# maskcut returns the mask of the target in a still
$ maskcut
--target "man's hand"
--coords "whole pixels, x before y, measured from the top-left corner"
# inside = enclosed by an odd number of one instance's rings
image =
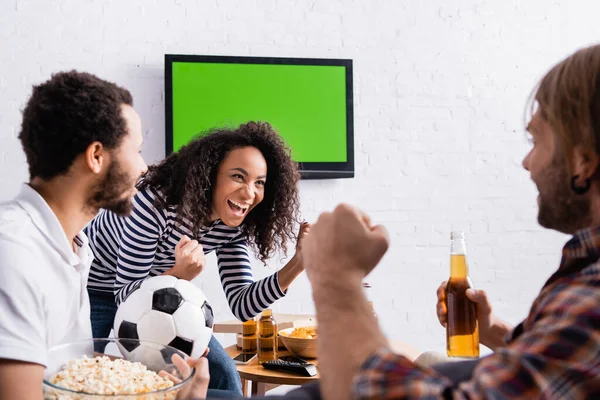
[[[387,345],[387,341],[380,330],[362,289],[362,280],[376,266],[387,250],[389,243],[387,232],[382,226],[373,226],[367,215],[350,205],[341,204],[331,213],[323,213],[315,224],[311,226],[310,233],[302,240],[302,255],[304,264],[313,289],[313,296],[319,327],[318,353],[321,376],[321,391],[324,398],[335,399],[348,399],[352,397],[352,382],[357,372],[366,359],[378,349]]]
[[[493,350],[504,344],[504,337],[509,333],[512,328],[492,314],[492,307],[488,299],[486,292],[482,290],[467,289],[466,296],[472,301],[477,304],[480,342],[486,346]],[[437,290],[437,303],[436,310],[439,322],[442,326],[446,327],[447,321],[447,314],[446,291],[447,281],[444,281]]]
[[[209,351],[208,347],[203,356],[197,359],[189,359],[185,360],[175,353],[172,357],[172,361],[180,372],[181,376],[186,377],[190,375],[192,368],[195,368],[195,373],[190,383],[182,389],[180,391],[177,396],[177,400],[188,400],[205,399],[206,397],[210,378],[209,371],[208,360],[205,358]],[[168,378],[176,384],[181,383],[181,380],[173,375],[162,370],[159,374],[160,375]]]
[[[478,315],[480,339],[483,341],[485,334],[489,329],[492,316],[492,309],[485,291],[481,290],[467,289],[466,294],[467,298],[477,304],[477,311]],[[447,281],[444,281],[437,290],[437,305],[436,309],[439,322],[444,327],[446,327],[447,321],[447,310],[446,293]]]
[[[200,274],[205,266],[206,261],[202,245],[196,240],[191,240],[188,236],[183,235],[175,248],[175,265],[163,274],[168,275],[172,275],[180,279],[191,281]]]
[[[323,213],[315,224],[311,226],[310,233],[302,241],[303,262],[309,278],[314,286],[320,284],[338,280],[344,276],[360,282],[375,267],[388,249],[389,241],[386,229],[379,225],[373,226],[368,216],[361,211],[351,206],[344,204],[339,204],[332,213]]]

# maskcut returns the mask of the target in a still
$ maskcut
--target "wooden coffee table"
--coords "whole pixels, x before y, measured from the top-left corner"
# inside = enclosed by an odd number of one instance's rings
[[[278,326],[278,330],[293,327],[297,327],[311,325],[316,325],[316,318],[314,315],[304,314],[285,314],[275,313],[273,314]],[[215,322],[213,328],[213,333],[242,333],[242,324],[238,319],[226,320],[228,321]]]
[[[249,396],[249,388],[252,395],[264,395],[266,391],[281,385],[301,385],[319,380],[319,374],[312,377],[308,377],[296,375],[280,371],[269,370],[261,367],[256,358],[248,364],[244,365],[237,364],[236,367],[242,381],[242,388],[244,396]],[[238,355],[242,351],[235,345],[231,345],[225,349],[232,358]],[[292,354],[288,351],[279,349],[278,354],[279,357]],[[315,359],[309,359],[308,361],[316,365],[318,370],[318,361]]]

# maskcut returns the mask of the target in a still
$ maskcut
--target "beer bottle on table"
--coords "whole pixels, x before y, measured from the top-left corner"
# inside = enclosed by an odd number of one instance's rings
[[[479,336],[476,304],[466,297],[466,290],[473,287],[469,277],[466,256],[465,238],[463,231],[451,232],[451,246],[450,277],[446,289],[447,323],[446,333],[447,337],[447,356],[452,357],[475,358],[479,357]]]
[[[242,323],[242,353],[256,353],[257,349],[257,323],[254,317],[249,320]]]
[[[278,334],[277,323],[273,317],[271,308],[263,311],[258,323],[258,342],[257,347],[258,359],[258,363],[262,364],[267,361],[272,361],[277,360],[278,342]]]

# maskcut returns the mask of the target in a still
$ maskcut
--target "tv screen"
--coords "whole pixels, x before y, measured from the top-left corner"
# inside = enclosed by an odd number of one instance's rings
[[[280,134],[291,148],[294,161],[298,162],[301,176],[306,179],[348,178],[354,176],[352,60],[332,59],[279,58],[175,55],[166,54],[165,58],[166,150],[167,154],[177,150],[197,135],[213,128],[224,127],[234,127],[249,121],[268,121]]]

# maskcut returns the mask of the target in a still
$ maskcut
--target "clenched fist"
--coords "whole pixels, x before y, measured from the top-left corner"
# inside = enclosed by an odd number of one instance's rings
[[[310,227],[310,232],[302,241],[302,252],[303,262],[309,278],[314,285],[323,282],[348,278],[355,280],[361,280],[376,266],[387,250],[389,245],[389,239],[386,229],[379,225],[373,226],[368,216],[358,209],[346,204],[339,204],[334,211],[321,214],[317,222]]]
[[[206,261],[202,245],[197,240],[193,240],[188,237],[189,236],[183,235],[175,248],[175,265],[164,274],[168,275],[172,275],[180,279],[191,280],[198,276],[202,271],[206,263]]]

